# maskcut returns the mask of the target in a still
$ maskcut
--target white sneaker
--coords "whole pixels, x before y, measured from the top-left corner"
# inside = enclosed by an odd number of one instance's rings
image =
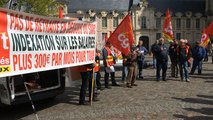
[[[190,80],[188,79],[186,79],[186,82],[190,82]]]

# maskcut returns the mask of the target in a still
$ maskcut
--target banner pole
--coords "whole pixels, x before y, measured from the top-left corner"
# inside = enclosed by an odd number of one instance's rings
[[[91,90],[90,101],[90,105],[92,106],[93,97],[94,87],[94,69],[93,67],[92,74],[92,84],[91,88],[92,86]]]
[[[34,104],[31,98],[29,91],[27,87],[27,83],[25,82],[24,81],[24,85],[29,99],[31,103],[31,105],[37,120],[39,120],[36,110],[34,106]]]

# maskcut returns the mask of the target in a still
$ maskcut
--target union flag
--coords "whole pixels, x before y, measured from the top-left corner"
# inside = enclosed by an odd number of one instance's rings
[[[128,14],[119,25],[115,30],[110,36],[108,40],[108,42],[110,42],[113,46],[114,47],[116,48],[123,53],[123,54],[128,55],[130,51],[130,47],[134,42],[133,32],[132,28],[131,19],[130,15]]]
[[[59,8],[59,18],[63,18],[63,9],[61,5]]]
[[[164,20],[163,33],[162,33],[164,38],[168,40],[170,42],[172,42],[174,38],[172,27],[171,21],[171,17],[169,9],[167,9],[165,19]]]
[[[206,33],[205,30],[202,34],[201,43],[200,45],[206,48],[209,42],[210,42],[210,38],[209,37]]]
[[[213,20],[210,25],[207,27],[205,31],[206,31],[206,33],[212,36],[213,36]]]

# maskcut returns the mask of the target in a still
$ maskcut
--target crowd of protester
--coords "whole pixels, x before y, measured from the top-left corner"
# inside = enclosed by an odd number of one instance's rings
[[[193,47],[188,43],[188,40],[183,39],[177,40],[173,40],[167,48],[164,38],[161,38],[155,42],[151,47],[151,51],[153,56],[153,67],[156,71],[156,81],[168,81],[167,71],[169,58],[171,62],[171,76],[178,79],[182,81],[190,82],[189,74],[193,75],[198,67],[198,75],[202,74],[202,64],[203,60],[209,60],[205,57],[207,56],[206,49],[199,44],[201,43],[197,41]],[[95,64],[85,65],[80,67],[80,71],[82,79],[82,83],[80,93],[79,105],[86,105],[89,103],[85,101],[87,90],[89,90],[89,101],[99,101],[98,97],[97,97],[101,90],[106,89],[111,89],[109,82],[109,75],[111,79],[112,86],[121,86],[116,82],[115,75],[115,70],[114,66],[116,63],[116,55],[111,48],[113,46],[107,41],[105,46],[102,50],[102,53],[100,50],[96,50]],[[126,84],[126,88],[131,88],[138,85],[135,82],[137,78],[140,79],[144,79],[143,69],[144,67],[145,56],[149,53],[147,49],[143,46],[143,38],[140,36],[139,41],[137,46],[133,45],[130,48],[130,53],[127,55],[122,54],[123,58],[122,71],[122,76],[121,81]],[[100,62],[101,58],[103,60],[104,70],[104,89],[101,85]],[[93,79],[94,79],[94,86],[92,83]],[[161,73],[162,70],[162,75]]]

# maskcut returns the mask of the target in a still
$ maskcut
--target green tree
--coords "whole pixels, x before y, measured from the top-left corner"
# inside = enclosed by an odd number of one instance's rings
[[[8,4],[9,0],[0,0],[0,7],[3,7],[7,2]]]
[[[61,3],[54,0],[18,0],[17,6],[19,10],[29,13],[30,13],[46,16],[55,15],[57,14],[59,9],[58,9]]]

